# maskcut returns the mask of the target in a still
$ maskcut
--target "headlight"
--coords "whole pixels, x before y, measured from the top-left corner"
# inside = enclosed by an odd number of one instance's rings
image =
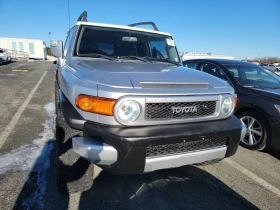
[[[128,100],[123,102],[117,107],[116,112],[116,116],[118,120],[122,123],[130,123],[136,121],[140,115],[141,111],[141,107],[139,103],[136,101],[132,100]]]
[[[234,109],[233,102],[232,98],[231,97],[227,97],[223,100],[221,108],[221,114],[225,116],[229,115],[233,110]]]

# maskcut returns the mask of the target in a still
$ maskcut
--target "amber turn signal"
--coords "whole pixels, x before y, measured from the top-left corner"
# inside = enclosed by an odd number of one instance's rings
[[[235,94],[234,99],[234,110],[236,108],[238,100],[238,98],[237,94]]]
[[[280,105],[275,105],[275,107],[280,114]]]
[[[75,101],[76,106],[80,109],[87,112],[90,112],[103,115],[112,116],[113,116],[114,104],[115,106],[116,100],[114,99],[103,98],[86,95],[78,95]]]

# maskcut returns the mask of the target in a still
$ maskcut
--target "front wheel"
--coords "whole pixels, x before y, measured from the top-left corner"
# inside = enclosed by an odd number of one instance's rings
[[[247,111],[237,114],[237,116],[246,127],[247,128],[245,137],[241,140],[240,145],[248,149],[253,150],[257,150],[261,151],[269,148],[270,144],[270,140],[271,134],[269,126],[267,121],[264,116],[263,117],[260,113],[253,111]]]
[[[56,82],[55,87],[56,92],[55,96],[56,102],[56,111],[57,115],[56,122],[56,160],[57,178],[57,182],[58,190],[61,194],[81,192],[89,190],[92,186],[93,180],[94,167],[90,162],[76,154],[72,148],[72,137],[77,136],[82,136],[84,132],[69,127],[59,106],[58,107],[59,102],[58,87]]]

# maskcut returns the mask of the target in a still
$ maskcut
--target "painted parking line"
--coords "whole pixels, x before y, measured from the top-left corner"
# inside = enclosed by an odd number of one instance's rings
[[[234,168],[236,169],[254,181],[269,191],[275,194],[279,197],[280,197],[280,190],[264,180],[255,174],[251,172],[234,161],[230,159],[224,159],[224,161]]]
[[[69,210],[75,210],[79,209],[79,205],[81,196],[81,193],[73,193],[69,195]]]
[[[29,103],[31,99],[41,83],[45,76],[47,72],[46,70],[38,82],[35,86],[31,91],[28,96],[20,107],[11,120],[7,126],[1,134],[0,137],[0,149],[1,149],[11,132],[14,128],[16,124],[21,116],[23,112]]]
[[[12,72],[28,72],[28,70],[24,70],[14,69],[16,70],[12,70]]]

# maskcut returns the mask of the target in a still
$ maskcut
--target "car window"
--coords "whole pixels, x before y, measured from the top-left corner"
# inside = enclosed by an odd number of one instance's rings
[[[229,71],[232,76],[236,78],[239,78],[239,73],[237,69],[235,68],[230,68]]]
[[[152,57],[161,58],[163,58],[162,57],[166,59],[171,58],[172,61],[179,62],[179,58],[178,60],[177,55],[176,49],[172,46],[175,46],[175,44],[173,44],[174,41],[171,39],[167,39],[165,40],[155,41],[151,41],[149,42],[151,49],[152,53]],[[168,43],[171,42],[173,42],[172,43]]]
[[[237,71],[238,73],[238,78],[236,73],[234,76],[239,83],[244,86],[250,87],[271,88],[280,88],[280,77],[270,71],[263,68],[259,66],[248,64],[226,64],[228,65],[223,65],[231,72]]]
[[[210,74],[224,80],[229,82],[226,76],[222,70],[217,66],[213,64],[205,63],[204,62],[201,66],[201,71],[205,72],[206,73]]]
[[[169,61],[179,63],[180,59],[176,48],[175,43],[172,37],[165,35],[151,33],[124,29],[110,28],[100,27],[86,26],[82,26],[74,52],[74,55],[83,57],[83,54],[101,54],[106,56],[110,56],[116,58],[135,60],[135,56],[150,60],[154,62],[158,62]]]
[[[197,68],[199,64],[198,62],[185,62],[182,64],[186,67],[194,69],[198,69]]]
[[[64,58],[67,54],[68,49],[69,51],[70,42],[71,38],[72,40],[73,30],[69,31],[69,32],[64,43],[63,56]]]
[[[166,49],[166,42],[164,41],[151,41],[150,44],[151,48],[156,50],[160,52],[153,57],[157,57],[161,55],[158,54],[161,53],[165,59],[166,57],[167,59],[168,55]]]
[[[114,45],[112,43],[96,42],[95,43],[100,50],[101,50],[108,55],[113,55],[114,53]]]
[[[260,71],[257,69],[245,69],[244,71],[246,79],[249,81],[261,81],[268,82],[272,83],[279,84],[279,81],[278,81],[269,74],[267,74],[267,72],[271,73],[270,72],[269,70]]]
[[[238,83],[241,83],[242,78],[241,77],[240,73],[237,67],[233,65],[225,65],[225,66],[228,70],[229,72],[235,79]]]

